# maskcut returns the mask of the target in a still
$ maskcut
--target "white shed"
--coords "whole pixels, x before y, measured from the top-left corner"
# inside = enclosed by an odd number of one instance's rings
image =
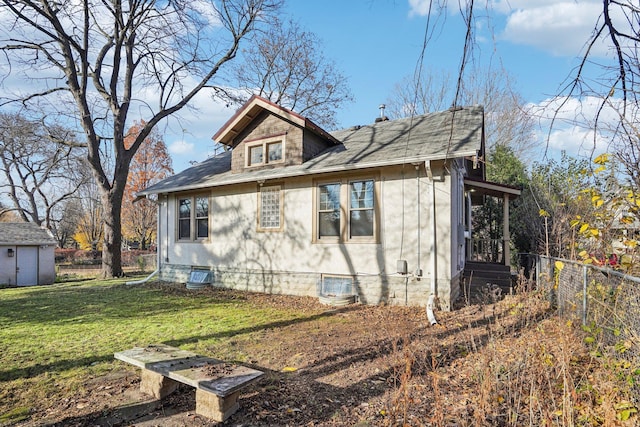
[[[33,223],[0,223],[0,285],[13,285],[24,286],[52,284],[55,280],[55,260],[54,251],[56,242],[51,233],[47,230]]]

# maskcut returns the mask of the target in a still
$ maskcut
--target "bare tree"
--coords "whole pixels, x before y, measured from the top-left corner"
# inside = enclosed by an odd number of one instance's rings
[[[640,7],[635,0],[602,0],[603,9],[595,25],[591,37],[586,43],[584,53],[580,62],[563,93],[569,96],[596,96],[601,98],[599,113],[606,106],[607,102],[616,96],[623,100],[622,111],[630,104],[637,108],[640,91],[640,67],[638,46],[640,42]],[[596,78],[590,78],[593,67],[599,71]],[[602,46],[607,47],[607,53],[602,52]]]
[[[442,71],[428,71],[416,79],[416,75],[406,76],[399,82],[394,85],[393,92],[386,102],[386,107],[385,111],[391,118],[399,118],[425,114],[444,110],[450,107],[453,99],[453,94],[452,79],[449,73]]]
[[[531,148],[534,121],[526,109],[524,99],[512,88],[511,78],[505,71],[489,71],[470,73],[469,77],[460,82],[457,98],[453,81],[449,74],[430,71],[418,77],[414,76],[407,77],[397,84],[387,102],[390,115],[396,118],[429,113],[445,109],[454,105],[483,105],[486,113],[486,128],[487,152],[498,146],[508,146],[516,155],[521,155]]]
[[[554,121],[567,102],[574,98],[580,99],[583,103],[583,111],[576,123],[593,132],[593,147],[595,151],[599,137],[608,142],[610,151],[622,165],[621,172],[625,173],[630,187],[637,195],[640,191],[640,96],[640,6],[636,0],[602,0],[602,9],[590,38],[587,42],[579,64],[572,73],[566,86],[560,91],[558,107],[555,112]],[[589,104],[597,104],[589,113]]]
[[[55,212],[56,219],[52,223],[52,227],[51,231],[56,239],[59,248],[65,248],[66,245],[72,241],[74,235],[77,231],[78,225],[83,221],[82,212],[82,202],[81,191],[79,195],[78,192],[75,197],[69,199],[59,205]]]
[[[63,126],[48,126],[41,122],[31,121],[20,115],[0,113],[0,169],[4,177],[0,182],[0,194],[5,194],[11,202],[13,211],[25,222],[33,222],[52,230],[57,220],[56,210],[69,199],[73,197],[80,185],[87,180],[88,175],[84,173],[78,147],[74,147],[74,134]]]
[[[154,130],[146,139],[132,160],[123,202],[123,234],[126,239],[140,242],[140,249],[147,250],[155,237],[157,225],[157,195],[140,200],[137,199],[136,194],[148,187],[173,174],[172,162],[162,136]],[[129,131],[125,143],[126,144],[134,140],[138,130],[145,124],[136,122]]]
[[[203,89],[214,85],[214,78],[225,64],[235,58],[242,40],[277,9],[281,0],[182,0],[160,1],[85,0],[65,3],[42,0],[0,0],[0,49],[7,64],[4,68],[15,74],[3,77],[5,83],[21,77],[25,83],[22,90],[1,95],[0,104],[19,103],[49,112],[63,111],[83,131],[88,161],[99,190],[104,212],[102,275],[106,276],[122,276],[121,253],[121,206],[130,162],[144,140],[160,122],[182,109]],[[130,148],[125,146],[124,140],[132,114],[146,122]]]
[[[320,51],[321,43],[313,33],[304,30],[295,22],[282,23],[277,19],[269,29],[258,36],[256,42],[242,51],[243,61],[235,64],[234,71],[235,81],[232,86],[240,86],[240,92],[219,92],[223,98],[237,104],[244,103],[251,95],[256,94],[285,107],[304,115],[323,127],[332,128],[336,126],[336,112],[344,103],[353,101],[346,79],[338,69],[335,63],[325,57]]]
[[[104,239],[104,229],[103,224],[105,216],[104,205],[101,203],[98,186],[95,182],[91,181],[84,184],[79,190],[79,203],[72,208],[76,209],[77,221],[73,237],[82,249],[95,251],[104,251],[104,247],[103,243]]]
[[[6,205],[1,201],[0,202],[0,222],[15,222],[19,221],[17,217],[11,208]]]

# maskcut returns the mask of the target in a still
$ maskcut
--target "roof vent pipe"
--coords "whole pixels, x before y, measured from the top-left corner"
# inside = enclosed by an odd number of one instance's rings
[[[378,117],[375,119],[375,123],[376,123],[389,120],[384,114],[384,109],[385,111],[386,105],[384,104],[380,104],[378,108],[380,109],[380,117]]]

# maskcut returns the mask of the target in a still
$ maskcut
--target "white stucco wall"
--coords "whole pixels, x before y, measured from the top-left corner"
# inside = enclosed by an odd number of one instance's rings
[[[277,232],[257,231],[258,184],[249,184],[210,189],[197,193],[210,195],[209,240],[202,242],[178,242],[176,238],[176,195],[161,196],[160,233],[161,274],[164,279],[185,281],[191,266],[205,267],[215,271],[216,282],[226,287],[266,292],[316,296],[316,285],[322,273],[356,276],[356,290],[362,302],[374,304],[379,303],[425,305],[431,290],[431,251],[433,240],[432,203],[432,185],[422,165],[417,180],[415,167],[409,165],[359,173],[358,177],[374,177],[378,183],[376,198],[379,220],[379,238],[377,243],[322,243],[313,241],[314,215],[314,178],[304,177],[279,182],[284,187],[284,228]],[[457,295],[456,269],[451,264],[456,246],[451,242],[458,234],[451,231],[452,218],[457,211],[451,207],[451,178],[446,175],[435,181],[438,266],[437,290],[445,309],[449,308],[451,294]],[[400,258],[406,260],[410,274],[406,277],[396,273],[397,263]],[[414,274],[419,266],[422,271],[421,278]]]

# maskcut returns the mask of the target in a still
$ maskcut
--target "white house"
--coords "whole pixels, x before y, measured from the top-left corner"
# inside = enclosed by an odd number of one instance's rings
[[[431,293],[437,296],[443,309],[449,309],[460,293],[460,279],[466,261],[466,240],[470,232],[471,187],[480,192],[487,186],[484,177],[484,108],[468,107],[392,121],[380,117],[375,123],[328,133],[308,119],[255,95],[213,136],[215,141],[229,148],[225,153],[208,159],[141,192],[141,197],[157,193],[159,205],[158,242],[160,276],[163,280],[186,282],[192,270],[210,270],[214,285],[252,291],[298,295],[355,295],[361,303],[425,305]],[[491,192],[499,191],[503,187],[490,183]]]
[[[49,231],[33,223],[0,223],[0,285],[15,285],[22,286],[51,284],[55,282],[55,260],[54,253],[56,242]]]

